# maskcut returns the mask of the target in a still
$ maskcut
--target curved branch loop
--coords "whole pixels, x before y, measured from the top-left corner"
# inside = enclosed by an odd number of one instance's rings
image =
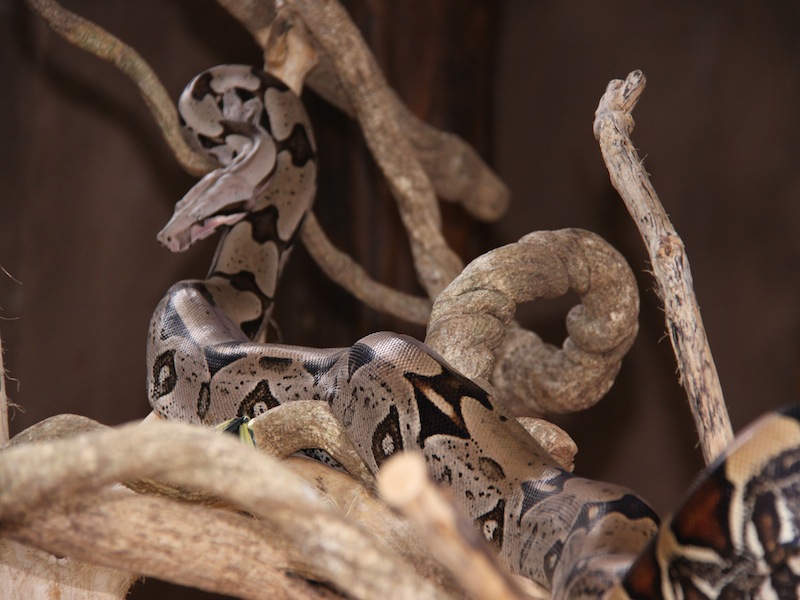
[[[577,228],[556,231],[531,233],[517,242],[489,252],[470,263],[461,274],[437,299],[433,306],[426,342],[468,377],[484,382],[490,377],[495,390],[511,411],[518,415],[572,412],[585,409],[598,401],[610,387],[619,369],[622,358],[632,344],[638,329],[638,293],[633,275],[624,258],[597,235]],[[571,289],[579,294],[582,302],[570,311],[566,321],[568,337],[560,349],[544,343],[537,335],[511,324],[517,303],[563,295]]]

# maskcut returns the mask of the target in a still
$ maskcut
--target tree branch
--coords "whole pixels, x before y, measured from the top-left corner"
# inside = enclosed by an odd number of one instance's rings
[[[594,130],[613,186],[619,193],[638,228],[647,248],[660,296],[664,302],[667,327],[681,375],[681,380],[686,390],[706,463],[713,461],[733,440],[733,434],[718,375],[707,339],[693,285],[693,281],[684,245],[669,219],[630,139],[634,126],[632,111],[645,87],[645,75],[639,70],[630,73],[626,80],[611,80],[599,104],[595,115]]]
[[[156,574],[144,562],[150,548],[134,538],[152,530],[154,515],[164,514],[166,499],[117,494],[109,498],[110,505],[91,495],[107,493],[106,487],[116,482],[147,478],[202,491],[227,500],[230,504],[259,518],[258,533],[251,519],[246,519],[247,526],[260,538],[284,544],[285,569],[328,583],[356,598],[445,598],[450,596],[419,576],[405,560],[387,550],[387,545],[334,510],[290,470],[263,453],[243,446],[230,436],[216,434],[208,430],[176,423],[155,422],[144,425],[84,433],[71,438],[27,444],[18,443],[0,452],[0,531],[20,540],[88,560],[93,556],[107,566]],[[200,532],[188,537],[169,534],[168,524],[155,521],[162,534],[150,538],[168,552],[198,543]],[[145,518],[124,535],[112,526],[133,510],[128,499],[142,503]],[[258,571],[235,571],[219,575],[220,580],[240,583],[235,593],[247,597],[267,597],[242,591],[240,578],[259,580]],[[74,542],[56,540],[45,530],[36,530],[37,525],[47,523],[52,516],[60,530],[72,530]],[[190,569],[168,577],[173,580],[206,587],[208,581]],[[91,553],[95,532],[88,520],[97,514],[97,532],[108,527],[109,534],[101,539],[109,545],[102,555],[100,545]],[[227,553],[234,557],[234,547],[240,545],[245,556],[250,550],[240,540],[252,538],[240,532],[229,537]],[[184,526],[193,520],[204,525],[211,509],[193,506]],[[208,543],[220,545],[220,536],[215,532]],[[84,532],[74,519],[78,519],[92,535],[79,535]],[[254,554],[259,561],[273,554]],[[55,508],[63,503],[68,515]]]
[[[291,0],[290,4],[298,13],[320,45],[330,58],[353,106],[367,144],[388,182],[399,208],[401,219],[407,231],[418,278],[430,297],[434,298],[458,275],[463,265],[461,261],[444,240],[441,229],[441,218],[434,189],[416,157],[410,144],[388,109],[391,104],[391,95],[387,84],[360,34],[339,2],[332,0],[322,3],[312,0]]]
[[[624,355],[632,344],[638,330],[638,293],[633,275],[623,257],[597,235],[579,229],[531,233],[516,243],[493,250],[475,259],[434,303],[425,341],[465,375],[483,383],[490,377],[496,393],[508,409],[518,415],[572,412],[585,409],[598,401],[612,385]],[[580,295],[582,303],[571,310],[567,317],[568,337],[560,350],[544,343],[539,337],[512,324],[517,303],[564,295],[570,288]]]

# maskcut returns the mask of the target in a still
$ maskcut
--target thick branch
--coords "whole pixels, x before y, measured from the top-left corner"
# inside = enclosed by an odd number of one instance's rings
[[[692,277],[684,245],[671,223],[629,137],[635,125],[631,113],[645,87],[645,75],[639,70],[630,73],[625,81],[615,80],[610,82],[597,108],[594,125],[594,131],[613,185],[623,199],[643,238],[649,255],[660,296],[664,302],[667,327],[699,435],[704,457],[707,465],[731,443],[733,434],[718,375],[711,353],[694,290]]]
[[[0,527],[15,530],[36,522],[47,507],[100,489],[114,482],[145,478],[162,480],[175,485],[204,490],[260,518],[263,525],[283,539],[290,540],[307,567],[304,572],[329,583],[357,598],[443,598],[444,594],[418,576],[406,562],[387,552],[383,544],[330,509],[307,484],[265,454],[238,444],[234,439],[195,427],[174,423],[151,423],[144,426],[129,426],[116,430],[94,432],[63,440],[10,447],[0,452]],[[324,550],[320,549],[320,540],[324,540]],[[90,502],[80,510],[89,510]]]
[[[468,377],[481,381],[489,377],[503,403],[516,415],[572,412],[584,409],[598,401],[612,385],[624,355],[632,344],[638,329],[638,293],[633,275],[623,257],[597,235],[582,230],[568,229],[557,231],[532,233],[517,242],[491,251],[474,260],[437,299],[433,306],[426,342]],[[534,334],[511,324],[517,303],[562,295],[571,289],[580,295],[582,303],[571,310],[567,317],[568,337],[560,350],[544,343]]]
[[[3,535],[61,556],[114,568],[119,568],[205,590],[243,598],[317,599],[332,598],[332,594],[321,592],[300,578],[291,576],[289,572],[307,569],[306,559],[283,540],[277,539],[269,528],[247,516],[200,506],[176,503],[162,498],[139,495],[117,488],[82,494],[64,503],[52,504],[37,512],[36,518],[22,526],[3,522]]]

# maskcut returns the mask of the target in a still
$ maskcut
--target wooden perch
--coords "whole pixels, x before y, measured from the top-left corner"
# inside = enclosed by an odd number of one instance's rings
[[[682,382],[686,390],[706,463],[712,462],[733,440],[733,433],[716,368],[711,353],[694,290],[693,281],[684,245],[669,219],[630,138],[634,125],[632,111],[645,87],[645,75],[639,70],[630,73],[625,80],[614,80],[609,83],[595,114],[594,131],[614,187],[619,193],[638,228],[647,248],[660,298],[664,303],[667,328],[679,367]]]

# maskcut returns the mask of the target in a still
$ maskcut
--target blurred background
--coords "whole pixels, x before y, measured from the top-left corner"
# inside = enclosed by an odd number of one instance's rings
[[[735,429],[777,406],[797,400],[800,389],[800,115],[800,4],[780,1],[730,3],[612,0],[605,2],[490,0],[345,1],[394,88],[417,115],[473,144],[512,190],[512,207],[497,224],[475,224],[453,206],[443,206],[447,238],[465,261],[534,230],[579,227],[599,233],[626,256],[638,279],[642,303],[639,336],[609,396],[583,414],[556,419],[578,442],[577,473],[634,487],[663,515],[673,508],[703,463],[639,234],[609,182],[592,130],[593,111],[609,80],[642,68],[649,82],[636,111],[633,137],[662,200],[686,246],[707,331]],[[110,425],[141,418],[150,410],[144,392],[144,349],[148,320],[159,299],[175,280],[204,275],[214,249],[210,241],[182,255],[170,255],[154,238],[193,181],[176,165],[134,86],[112,67],[60,40],[18,0],[0,0],[0,259],[0,325],[11,400],[19,405],[10,424],[13,434],[55,413],[79,413]],[[396,210],[354,124],[309,92],[306,96],[320,147],[320,188],[315,209],[329,235],[379,280],[406,291],[419,292]],[[260,53],[245,31],[214,2],[195,0],[68,0],[67,7],[101,24],[138,50],[155,69],[173,98],[198,71],[220,63],[260,64]],[[422,337],[425,331],[365,309],[321,275],[302,247],[296,249],[281,285],[276,316],[283,342],[318,346],[345,346],[371,331],[390,329]],[[565,335],[563,320],[575,297],[521,306],[519,320],[551,342],[559,345]],[[204,597],[149,580],[135,587],[133,598]]]

